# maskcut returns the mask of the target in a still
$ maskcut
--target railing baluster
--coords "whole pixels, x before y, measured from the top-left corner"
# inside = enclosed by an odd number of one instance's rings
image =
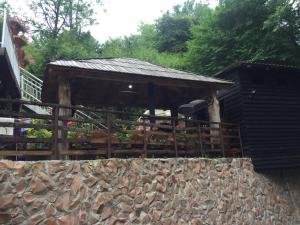
[[[111,149],[112,151],[111,146],[111,113],[109,112],[107,112],[107,124],[108,130],[107,128],[108,133],[107,142],[107,154],[108,158],[111,158]]]
[[[242,157],[244,157],[244,151],[242,143],[241,133],[241,129],[239,125],[237,128],[238,128],[238,136],[240,145],[240,149],[242,153]]]
[[[147,159],[148,156],[147,141],[147,137],[146,126],[145,118],[143,118],[143,129],[144,143],[144,154]]]
[[[172,131],[174,142],[174,146],[176,157],[178,157],[178,149],[176,137],[176,122],[175,120],[177,119],[173,118],[171,119],[172,123]]]
[[[53,115],[54,119],[52,120],[53,126],[54,124],[52,132],[53,137],[53,141],[52,152],[54,159],[58,159],[59,158],[58,153],[58,124],[59,110],[57,106],[53,107],[52,110],[53,108],[55,109],[51,111],[53,111]]]
[[[223,128],[224,128],[222,123],[219,123],[219,130],[220,142],[222,150],[223,156],[224,158],[225,156],[225,150],[224,141]]]
[[[202,137],[200,124],[198,124],[197,128],[199,141],[200,149],[200,154],[203,158],[204,155],[203,142],[203,141]]]

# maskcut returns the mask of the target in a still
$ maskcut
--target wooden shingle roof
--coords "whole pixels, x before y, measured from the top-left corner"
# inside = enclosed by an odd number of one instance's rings
[[[147,62],[135,59],[125,58],[102,58],[98,59],[72,60],[60,60],[49,63],[44,76],[44,81],[42,91],[42,100],[45,102],[57,102],[57,96],[59,83],[61,79],[66,80],[71,84],[72,102],[75,104],[88,105],[92,106],[96,105],[101,106],[125,106],[147,107],[151,100],[157,108],[165,108],[175,107],[194,100],[204,98],[211,93],[212,90],[221,89],[231,86],[233,83],[228,81],[173,69],[160,66]],[[150,92],[155,94],[150,96]]]
[[[100,58],[98,59],[74,60],[60,60],[49,63],[50,66],[57,66],[75,68],[90,70],[98,71],[115,72],[125,74],[133,74],[145,76],[180,79],[184,80],[197,81],[213,83],[224,84],[231,84],[227,81],[205,76],[164,67],[153,64],[148,62],[130,58]]]

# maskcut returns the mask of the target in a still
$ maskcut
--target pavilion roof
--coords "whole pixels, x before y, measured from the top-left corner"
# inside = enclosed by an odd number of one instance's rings
[[[204,98],[210,94],[212,90],[221,89],[230,86],[232,82],[215,78],[204,76],[151,64],[151,63],[135,59],[125,58],[102,58],[100,59],[70,60],[60,60],[48,63],[44,77],[44,81],[42,91],[42,100],[45,102],[57,103],[58,97],[58,85],[61,79],[70,80],[72,100],[72,104],[94,106],[128,106],[145,107],[149,106],[150,102],[156,107],[165,108],[175,107],[193,100]]]
[[[164,67],[147,62],[136,59],[128,58],[99,58],[97,59],[73,60],[60,60],[48,63],[49,65],[66,67],[84,69],[89,70],[102,71],[122,73],[125,77],[127,73],[128,74],[136,74],[142,76],[147,76],[176,79],[180,79],[194,81],[198,81],[214,83],[223,84],[229,84],[230,82],[223,80],[218,79],[197,74]]]

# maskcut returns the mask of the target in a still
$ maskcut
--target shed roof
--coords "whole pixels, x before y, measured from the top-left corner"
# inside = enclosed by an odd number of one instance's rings
[[[275,64],[269,63],[265,63],[247,62],[237,62],[228,66],[216,73],[213,77],[222,77],[222,75],[228,72],[238,69],[242,68],[251,69],[261,69],[265,70],[282,71],[300,71],[300,67],[295,66],[291,65]]]
[[[50,61],[49,65],[83,69],[92,70],[112,72],[116,72],[124,74],[135,74],[149,76],[158,77],[179,79],[195,81],[201,81],[215,83],[226,84],[230,84],[230,82],[223,80],[213,78],[197,74],[164,67],[147,62],[136,59],[128,58],[99,58],[97,59],[73,60],[62,60],[51,62]]]

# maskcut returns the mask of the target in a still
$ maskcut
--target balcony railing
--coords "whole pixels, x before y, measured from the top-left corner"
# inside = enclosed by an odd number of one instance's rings
[[[8,21],[8,16],[6,11],[2,12],[0,12],[1,17],[0,20],[2,20],[2,28],[1,43],[1,47],[6,49],[8,56],[13,72],[16,79],[17,85],[20,86],[20,71],[18,61],[16,54],[16,50],[14,45],[11,33],[9,28]]]
[[[11,117],[15,119],[14,121],[0,121],[0,128],[15,129],[15,135],[0,135],[0,157],[23,157],[16,159],[26,160],[35,159],[30,157],[61,159],[67,158],[72,159],[80,159],[88,157],[90,159],[102,157],[104,158],[117,157],[242,157],[242,150],[239,127],[235,124],[223,123],[219,123],[171,117],[156,117],[145,115],[140,115],[116,111],[98,110],[81,107],[68,107],[60,105],[40,103],[16,100],[0,99],[0,116]],[[52,108],[50,115],[35,114],[23,112],[16,112],[4,109],[10,109],[29,104]],[[77,118],[73,116],[59,116],[59,112],[66,110],[72,112],[79,110],[86,113],[97,113],[97,119]],[[106,127],[98,127],[99,123],[103,123],[104,120]]]

